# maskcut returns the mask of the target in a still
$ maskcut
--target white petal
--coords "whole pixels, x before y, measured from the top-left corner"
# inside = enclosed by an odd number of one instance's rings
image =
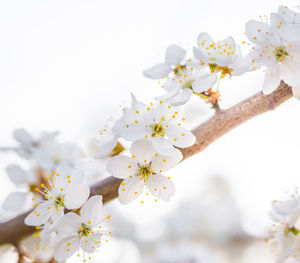
[[[13,133],[14,138],[18,141],[25,146],[30,146],[33,141],[33,139],[31,135],[24,129],[16,129]]]
[[[256,21],[254,20],[250,20],[246,25],[246,33],[249,40],[254,43],[260,45],[262,45],[270,42],[274,44],[278,44],[277,41],[272,41],[270,38],[272,31],[269,25],[265,24],[266,23]]]
[[[143,163],[148,163],[153,159],[155,152],[151,141],[143,139],[142,140],[134,141],[136,142],[132,143],[130,150],[130,152],[136,159],[140,164]]]
[[[112,134],[102,134],[104,135],[100,135],[98,141],[97,139],[96,145],[98,153],[96,154],[95,158],[103,158],[109,155],[117,144],[117,138]]]
[[[179,106],[185,104],[190,98],[193,94],[193,91],[191,89],[185,88],[187,89],[184,89],[176,95],[169,100],[168,100],[171,105],[175,106]]]
[[[81,209],[81,214],[82,222],[88,225],[94,226],[98,224],[105,219],[102,202],[102,196],[98,195],[96,195],[89,198],[89,199],[83,206]]]
[[[70,212],[61,217],[60,219],[57,223],[55,227],[56,230],[60,238],[64,238],[70,236],[76,235],[79,230],[79,229],[81,226],[81,217],[76,214],[72,212]]]
[[[126,156],[120,155],[118,155],[109,160],[106,167],[107,172],[108,172],[112,175],[117,178],[123,179],[128,177],[131,175],[135,174],[137,171],[138,165],[136,160],[132,158]]]
[[[80,240],[78,236],[77,235],[75,236],[68,237],[60,241],[55,247],[54,252],[54,256],[57,261],[62,261],[72,256],[75,252],[79,250],[80,246]]]
[[[155,97],[155,100],[160,101],[167,101],[178,94],[181,90],[181,89],[176,87],[171,89],[164,95]]]
[[[281,76],[285,83],[286,83],[291,86],[294,86],[297,82],[299,78],[299,71],[300,63],[296,63],[295,59],[290,58],[286,58],[280,65],[280,72]]]
[[[91,237],[87,237],[82,240],[81,246],[83,251],[87,252],[88,253],[93,253],[97,250],[96,249],[100,247],[102,245],[99,243],[101,240],[101,233],[99,232],[93,232],[93,234],[91,234]]]
[[[26,208],[28,201],[28,194],[26,193],[18,192],[14,192],[10,194],[9,194],[5,200],[2,207],[3,207],[4,210],[17,212],[21,211]]]
[[[197,43],[199,47],[203,46],[202,43],[206,44],[204,45],[209,45],[213,43],[214,42],[213,40],[208,33],[202,32],[204,33],[200,33],[197,38]]]
[[[152,137],[151,140],[153,144],[154,150],[155,148],[156,152],[164,156],[169,157],[173,156],[173,155],[176,151],[177,150],[173,147],[172,142],[161,136],[157,136],[159,137]]]
[[[165,63],[169,66],[176,66],[180,64],[180,63],[184,58],[186,54],[186,50],[177,45],[170,45],[167,49],[165,57]]]
[[[10,165],[6,168],[7,174],[10,179],[15,185],[19,185],[29,183],[27,182],[26,173],[20,166],[16,165]]]
[[[213,86],[216,82],[218,78],[217,74],[212,73],[210,74],[206,74],[196,79],[194,83],[192,85],[193,90],[198,93],[203,92],[213,87]]]
[[[184,148],[192,146],[196,141],[196,137],[193,134],[193,133],[187,130],[181,126],[175,125],[169,125],[169,126],[166,130],[166,134],[168,137],[168,138],[172,143],[174,145],[177,147]]]
[[[74,187],[73,187],[71,191],[65,196],[65,200],[64,203],[67,209],[75,209],[79,208],[85,203],[88,198],[90,194],[90,190],[89,186],[85,185],[78,185]]]
[[[280,75],[278,63],[275,63],[266,69],[265,77],[263,87],[263,93],[266,94],[266,95],[271,93],[275,90],[276,90],[280,83]]]
[[[24,221],[26,225],[35,226],[39,226],[44,224],[50,219],[52,212],[51,213],[52,203],[49,201],[47,201],[40,204],[26,217]]]
[[[121,204],[127,204],[135,199],[142,193],[144,186],[144,182],[137,176],[133,176],[132,178],[128,178],[123,181],[120,186],[119,189],[118,194],[119,192],[119,200]]]
[[[144,71],[143,74],[147,77],[153,79],[158,79],[162,78],[167,75],[171,72],[171,68],[167,65],[162,63],[157,65],[151,68]]]
[[[155,196],[156,196],[165,201],[169,201],[170,197],[174,195],[175,191],[175,187],[172,181],[165,176],[161,175],[157,175],[155,174],[151,176],[150,176],[148,181],[147,186],[150,192]]]
[[[182,159],[183,158],[182,154],[180,150],[176,149],[176,151],[174,151],[174,155],[171,157],[164,157],[159,155],[154,159],[153,160],[151,164],[151,169],[156,173],[160,173],[165,172],[177,165]]]

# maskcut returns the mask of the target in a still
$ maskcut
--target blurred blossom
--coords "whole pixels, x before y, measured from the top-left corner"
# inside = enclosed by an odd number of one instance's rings
[[[217,254],[201,246],[191,242],[187,241],[183,241],[175,244],[167,243],[163,243],[155,248],[155,249],[150,255],[146,255],[141,262],[144,263],[203,263],[220,263],[224,262]]]
[[[0,246],[0,262],[7,263],[17,263],[19,258],[18,253],[16,249],[13,245],[7,244]]]
[[[227,182],[221,177],[213,177],[210,180],[204,192],[197,196],[192,200],[181,204],[177,210],[167,218],[167,235],[175,239],[181,238],[187,236],[194,239],[208,241],[216,244],[229,242],[238,239],[248,238],[241,226],[241,217],[239,209],[231,193]]]

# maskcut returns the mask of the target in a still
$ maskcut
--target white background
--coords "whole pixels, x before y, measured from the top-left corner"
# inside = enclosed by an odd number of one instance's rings
[[[34,133],[44,130],[61,130],[61,141],[75,141],[84,146],[103,126],[106,119],[115,115],[120,105],[129,104],[130,92],[134,92],[138,99],[148,101],[155,96],[163,93],[155,81],[144,78],[142,74],[143,70],[163,60],[165,50],[169,44],[178,44],[190,51],[196,42],[197,35],[202,32],[209,32],[217,41],[231,34],[239,44],[244,40],[244,24],[251,19],[256,19],[277,9],[280,4],[296,7],[299,1],[269,1],[253,0],[249,1],[235,0],[219,1],[185,0],[160,0],[143,1],[139,0],[115,1],[76,0],[68,1],[30,1],[0,0],[0,146],[13,145],[12,132],[15,128],[23,127]],[[170,203],[155,205],[151,200],[142,207],[138,202],[122,208],[118,203],[113,204],[126,216],[139,224],[147,223],[171,210],[178,205],[180,201],[196,195],[202,187],[204,179],[217,174],[227,178],[243,215],[243,222],[249,232],[255,234],[263,234],[269,223],[268,216],[270,201],[282,196],[286,191],[292,192],[300,183],[299,159],[300,155],[300,126],[299,122],[300,102],[292,99],[275,111],[264,114],[250,121],[221,138],[206,150],[181,164],[178,168],[171,172],[178,191]],[[236,79],[226,80],[221,83],[222,107],[226,108],[261,90],[263,78],[263,71],[246,74]],[[185,115],[194,121],[189,123],[192,128],[202,120],[208,118],[212,113],[208,106],[195,97],[185,109]],[[0,154],[0,195],[1,201],[13,187],[6,177],[4,168],[8,161],[13,161],[13,157]]]

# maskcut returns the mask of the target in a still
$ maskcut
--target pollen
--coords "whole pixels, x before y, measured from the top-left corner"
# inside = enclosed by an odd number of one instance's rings
[[[177,138],[172,139],[175,141],[177,141]]]
[[[135,120],[136,125],[138,122],[138,120]]]
[[[128,168],[132,168],[132,166],[130,165],[128,165]]]

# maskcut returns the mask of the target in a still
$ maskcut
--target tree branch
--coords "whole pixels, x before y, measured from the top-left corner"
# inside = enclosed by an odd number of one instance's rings
[[[262,92],[259,93],[224,111],[217,111],[214,116],[193,130],[197,140],[195,144],[188,148],[182,149],[182,152],[185,159],[203,150],[214,141],[223,135],[241,124],[254,117],[270,110],[273,110],[281,104],[293,96],[291,88],[289,86],[282,82],[276,91],[269,95],[263,95]],[[24,219],[28,213],[25,213],[7,222],[0,224],[0,245],[6,243],[11,243],[15,245],[23,238],[34,232],[34,228],[24,225]],[[118,190],[121,180],[111,176],[95,184],[91,188],[91,195],[102,195],[104,204],[118,196]]]

